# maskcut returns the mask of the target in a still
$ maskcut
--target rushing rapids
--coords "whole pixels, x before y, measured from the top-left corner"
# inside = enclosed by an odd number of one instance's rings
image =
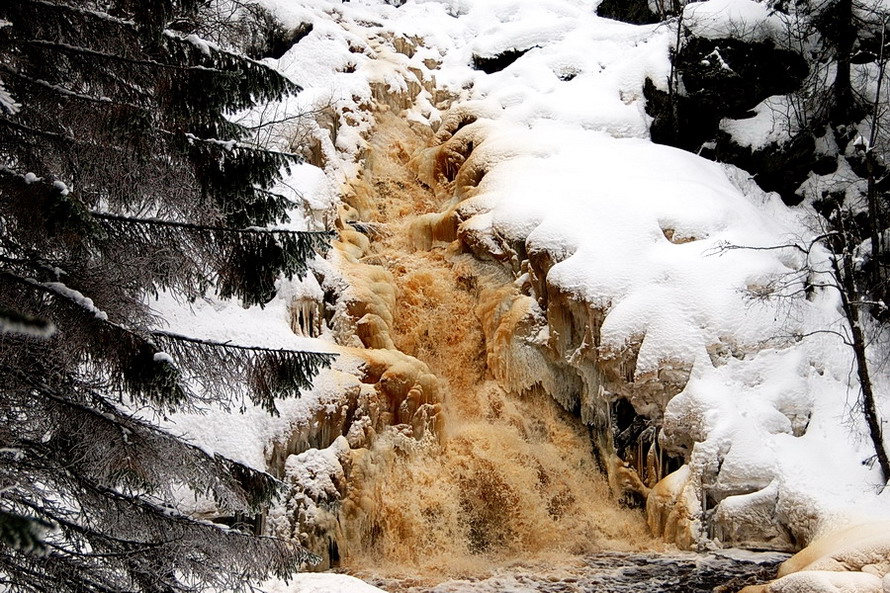
[[[443,569],[452,573],[486,567],[491,561],[547,554],[581,554],[601,550],[641,550],[654,545],[641,513],[618,506],[595,453],[588,428],[535,385],[538,380],[514,375],[545,370],[533,348],[516,342],[529,322],[529,307],[508,267],[478,260],[455,239],[453,221],[437,212],[449,209],[449,187],[437,192],[418,181],[408,163],[427,139],[396,116],[380,114],[362,179],[354,181],[344,200],[349,204],[339,246],[340,267],[352,288],[344,297],[339,339],[370,367],[382,359],[387,369],[376,377],[382,405],[390,410],[382,425],[348,454],[345,494],[338,516],[337,553],[347,567]]]

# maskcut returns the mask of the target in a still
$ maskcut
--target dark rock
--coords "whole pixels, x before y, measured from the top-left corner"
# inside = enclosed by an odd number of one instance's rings
[[[313,31],[313,23],[304,23],[293,29],[286,29],[268,13],[262,13],[254,17],[256,22],[245,24],[243,34],[248,40],[244,51],[251,59],[260,60],[266,58],[279,59],[291,48]]]
[[[597,14],[602,17],[634,24],[649,24],[658,22],[661,20],[658,15],[650,10],[648,0],[605,0],[597,7]]]
[[[473,61],[473,68],[484,72],[490,74],[501,71],[508,67],[532,48],[520,49],[510,49],[490,57],[474,54],[472,59]]]
[[[782,144],[772,143],[760,149],[756,150],[736,144],[729,135],[722,131],[718,133],[713,159],[718,161],[730,163],[752,173],[759,186],[766,191],[776,191],[787,205],[799,204],[802,198],[795,192],[813,169],[819,167],[827,170],[830,166],[828,160],[836,168],[836,159],[815,154],[815,139],[812,135],[803,133],[796,136],[788,142]]]
[[[787,94],[798,89],[810,71],[804,59],[797,53],[775,47],[771,42],[750,43],[735,39],[710,39],[691,37],[680,52],[677,63],[687,95],[697,103],[709,104],[723,117],[741,118],[751,109],[769,96]]]
[[[279,59],[292,47],[312,32],[313,28],[313,23],[302,23],[300,26],[288,31],[281,28],[271,31],[267,43],[267,49],[259,58],[267,58]]]
[[[653,119],[650,129],[650,136],[654,142],[677,147],[697,153],[702,145],[715,137],[721,117],[711,104],[697,105],[693,99],[675,93],[673,98],[667,93],[657,89],[651,80],[647,79],[644,86],[644,97],[646,101],[646,111]]]
[[[804,59],[797,53],[777,48],[770,42],[751,43],[735,39],[707,39],[694,37],[687,39],[674,63],[680,74],[685,92],[671,97],[648,81],[644,89],[648,113],[655,119],[650,130],[653,141],[697,152],[703,144],[716,139],[720,120],[725,117],[737,119],[751,116],[749,111],[769,96],[787,94],[798,89],[808,74],[808,67]]]

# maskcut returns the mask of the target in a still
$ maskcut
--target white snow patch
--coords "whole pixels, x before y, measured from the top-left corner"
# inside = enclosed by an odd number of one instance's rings
[[[789,96],[774,96],[768,98],[754,108],[752,117],[743,119],[723,119],[720,123],[720,129],[728,133],[736,144],[758,150],[772,143],[779,143],[798,132],[799,124],[793,97]]]
[[[63,182],[56,179],[53,183],[53,187],[63,196],[67,196],[70,192],[69,187]]]
[[[729,37],[751,42],[760,41],[770,38],[780,38],[784,27],[780,17],[772,12],[767,3],[753,0],[708,0],[704,2],[687,3],[684,9],[683,24],[690,29],[695,36],[709,38],[722,38]]]
[[[168,353],[164,352],[156,352],[153,356],[153,362],[165,363],[175,365],[175,361]]]
[[[4,85],[2,79],[0,79],[0,112],[5,112],[9,115],[17,114],[21,107],[7,90]]]
[[[77,290],[69,288],[65,284],[58,282],[50,282],[40,284],[81,307],[98,319],[104,321],[108,321],[108,315],[103,311],[96,307],[92,299],[87,297]]]
[[[790,575],[776,581],[771,584],[767,590],[771,593],[883,593],[882,581],[879,577],[872,574],[857,572],[809,571]]]
[[[260,588],[269,593],[385,593],[383,590],[368,584],[354,577],[340,574],[310,573],[301,573],[291,576],[288,581],[272,580],[263,583]]]

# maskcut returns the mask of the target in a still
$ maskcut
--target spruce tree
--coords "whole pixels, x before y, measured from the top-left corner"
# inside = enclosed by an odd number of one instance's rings
[[[297,545],[193,520],[172,506],[172,490],[186,488],[211,497],[228,514],[255,515],[278,492],[274,478],[198,448],[159,429],[145,410],[161,415],[217,401],[224,404],[245,396],[275,413],[275,398],[299,394],[331,355],[214,342],[162,331],[148,297],[163,290],[194,299],[211,289],[249,305],[267,303],[274,295],[276,278],[304,275],[308,258],[326,247],[329,234],[273,230],[286,216],[293,198],[273,190],[283,170],[296,161],[294,156],[247,143],[245,130],[226,116],[298,91],[297,85],[257,62],[207,42],[193,32],[201,30],[200,0],[7,0],[0,4],[0,590],[36,592],[198,591],[240,589],[253,579],[290,573],[309,556]]]

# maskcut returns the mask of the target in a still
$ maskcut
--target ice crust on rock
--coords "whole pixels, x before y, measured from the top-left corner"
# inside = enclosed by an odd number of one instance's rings
[[[786,561],[780,566],[776,580],[766,585],[747,587],[741,593],[886,593],[890,578],[890,521],[877,521],[849,526],[826,533]]]

